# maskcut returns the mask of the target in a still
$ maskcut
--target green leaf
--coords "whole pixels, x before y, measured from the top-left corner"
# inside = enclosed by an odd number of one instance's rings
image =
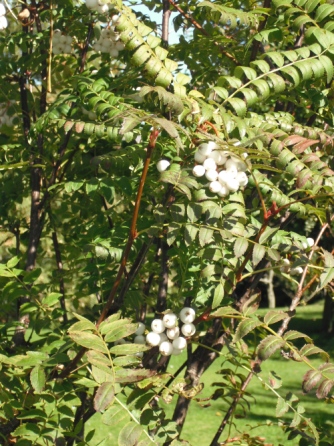
[[[255,242],[252,255],[252,260],[254,267],[264,258],[266,251],[265,247]]]
[[[285,345],[285,341],[282,339],[273,335],[269,335],[261,341],[257,348],[257,353],[258,357],[262,360],[266,360],[267,359],[274,354],[277,350],[281,348]]]
[[[322,274],[320,275],[319,286],[321,288],[323,288],[327,286],[334,278],[334,267],[329,268],[325,267]]]
[[[235,98],[229,98],[225,101],[227,102],[231,105],[235,112],[236,112],[237,116],[241,117],[245,116],[245,115],[247,111],[246,105],[244,101],[242,99],[234,97]]]
[[[262,322],[257,319],[250,318],[246,318],[239,323],[234,336],[233,340],[234,342],[238,342],[240,340],[245,336],[256,328],[262,325]]]
[[[307,393],[314,388],[318,384],[322,377],[321,371],[317,370],[310,370],[304,375],[303,379],[302,386],[304,392]]]
[[[199,230],[198,227],[195,226],[190,224],[186,224],[185,227],[185,233],[184,238],[185,236],[185,242],[187,246],[189,246],[193,244],[197,236]]]
[[[316,11],[315,17],[315,21],[320,22],[326,18],[327,17],[334,13],[334,6],[330,4],[326,3],[319,6]]]
[[[24,283],[32,284],[33,283],[38,279],[42,272],[41,268],[37,268],[33,270],[26,273],[25,274],[23,278]]]
[[[18,263],[19,263],[21,259],[18,257],[16,256],[12,258],[6,263],[7,268],[11,269],[12,268],[16,267]]]
[[[294,330],[289,330],[291,331],[287,331],[283,336],[284,341],[288,341],[299,338],[305,338],[307,342],[312,342],[312,339],[308,336],[298,331]]]
[[[306,344],[299,350],[300,355],[305,356],[310,356],[315,354],[319,354],[324,357],[324,359],[328,361],[329,360],[329,356],[328,353],[321,349],[317,347],[312,344]]]
[[[97,390],[94,399],[94,409],[98,412],[103,412],[109,405],[113,403],[115,396],[114,387],[114,383],[112,382],[104,382]]]
[[[52,293],[51,293],[42,300],[42,304],[48,306],[52,306],[58,303],[60,298],[63,296],[61,295],[63,294],[54,292]]]
[[[324,398],[326,398],[334,385],[334,379],[326,379],[322,381],[317,390],[316,395],[319,399]]]
[[[144,352],[150,349],[149,348],[149,347],[139,344],[120,344],[122,345],[117,345],[111,348],[110,352],[116,355],[131,355],[135,354],[139,352]]]
[[[247,249],[249,244],[246,238],[239,238],[235,241],[234,246],[234,253],[237,258],[243,256]]]
[[[156,373],[155,371],[141,368],[142,369],[128,369],[120,368],[122,369],[117,369],[115,372],[115,382],[122,383],[132,383],[141,381],[148,378]]]
[[[278,398],[276,406],[276,417],[281,417],[286,413],[287,413],[289,409],[289,405],[283,398],[279,397]]]
[[[259,243],[262,244],[263,244],[270,238],[278,231],[278,228],[275,228],[267,227],[263,233],[261,235],[259,239]]]
[[[224,287],[224,281],[220,280],[222,281],[216,286],[218,287],[215,288],[213,301],[212,306],[213,309],[219,306],[224,297],[225,292]]]
[[[105,342],[114,342],[121,339],[131,335],[136,332],[138,328],[138,324],[136,323],[129,323],[127,324],[123,324],[122,326],[116,327],[113,329],[109,329],[105,336]]]
[[[126,418],[130,418],[128,412],[123,409],[123,408],[119,406],[113,405],[104,412],[101,418],[102,422],[106,425],[113,427],[121,425]]]
[[[23,423],[10,434],[14,437],[22,437],[28,440],[40,438],[40,427],[35,423]],[[31,444],[29,441],[29,445]]]
[[[46,378],[44,370],[41,366],[37,365],[32,370],[30,374],[30,382],[36,393],[39,393],[43,391],[45,386],[46,380]]]
[[[83,186],[84,182],[82,181],[70,181],[66,183],[65,184],[65,189],[67,193],[73,192],[78,190]],[[86,125],[87,127],[87,124]]]
[[[210,316],[215,317],[229,317],[241,316],[241,313],[232,307],[228,306],[224,306],[211,313]]]
[[[69,334],[70,338],[76,343],[81,346],[86,348],[98,351],[103,353],[107,353],[108,349],[104,342],[103,342],[101,338],[96,335],[87,332],[79,331],[70,331]]]
[[[279,389],[282,385],[282,378],[275,373],[277,372],[271,371],[269,373],[269,382],[270,386],[274,389]]]
[[[98,368],[108,374],[112,374],[112,371],[110,362],[109,358],[102,353],[94,350],[90,350],[86,352],[86,356],[88,360],[90,363]],[[111,381],[111,378],[108,380]]]
[[[79,320],[81,324],[77,323],[70,327],[68,331],[73,331],[73,329],[74,326],[82,327],[80,328],[74,329],[74,331],[77,330],[91,330],[96,331],[96,325],[92,322],[86,318],[76,313],[73,313],[74,316]]]
[[[288,314],[286,312],[278,310],[270,310],[264,317],[264,323],[268,325],[273,324],[277,322],[287,318],[288,316]]]
[[[139,438],[143,430],[142,427],[137,424],[133,422],[128,422],[122,429],[119,434],[118,441],[118,446],[136,446],[138,443]]]
[[[211,228],[203,227],[201,227],[199,231],[199,242],[201,246],[203,246],[210,243],[212,241],[213,231]]]
[[[110,316],[101,323],[98,328],[99,332],[104,335],[105,334],[106,334],[111,326],[111,328],[113,327],[112,323],[120,319],[120,313],[116,313]],[[121,319],[125,321],[125,322],[130,321],[129,319]]]

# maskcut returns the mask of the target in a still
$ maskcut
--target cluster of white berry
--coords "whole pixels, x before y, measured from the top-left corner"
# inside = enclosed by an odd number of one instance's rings
[[[291,263],[289,259],[286,258],[282,260],[282,264],[280,268],[280,271],[284,273],[288,273],[292,275],[300,275],[303,273],[304,269],[302,266],[298,266],[291,268]],[[310,248],[314,245],[314,239],[312,238],[308,238],[305,240],[307,241],[302,243],[304,249],[306,250]]]
[[[219,146],[214,141],[200,144],[194,156],[197,165],[194,166],[193,171],[193,175],[197,177],[205,176],[209,182],[208,186],[210,191],[221,197],[225,197],[232,193],[237,191],[241,187],[245,187],[248,182],[248,178],[246,174],[247,167],[245,163],[226,151],[220,150]]]
[[[66,54],[71,53],[72,49],[71,45],[72,43],[72,37],[70,36],[63,35],[61,31],[59,29],[55,29],[53,33],[52,42],[52,50],[53,54],[57,55],[58,54]]]
[[[109,5],[107,4],[108,2],[104,0],[86,0],[86,5],[88,9],[94,10],[99,13],[103,14],[109,11]]]
[[[10,116],[7,114],[8,106],[10,105],[6,104],[0,104],[0,126],[1,126],[5,125],[9,127],[13,126],[13,124],[14,116]]]
[[[104,28],[101,33],[99,40],[94,43],[93,48],[95,51],[99,51],[105,53],[109,53],[112,57],[117,58],[120,51],[124,50],[125,46],[121,40],[120,42],[120,35],[115,30],[115,25],[120,17],[116,15],[111,18],[113,25],[108,27],[109,28]]]
[[[154,319],[151,324],[151,331],[144,337],[145,327],[144,323],[139,323],[139,327],[135,334],[134,343],[141,344],[146,344],[152,347],[159,346],[160,353],[165,356],[176,355],[181,354],[188,344],[186,338],[195,334],[196,330],[195,326],[193,323],[196,315],[195,310],[189,307],[184,307],[179,314],[179,318],[183,324],[179,328],[177,315],[171,312],[164,315],[162,319]],[[184,336],[180,336],[181,333]]]
[[[8,24],[7,18],[5,17],[6,11],[5,7],[1,2],[0,4],[0,30],[3,30],[7,28]]]

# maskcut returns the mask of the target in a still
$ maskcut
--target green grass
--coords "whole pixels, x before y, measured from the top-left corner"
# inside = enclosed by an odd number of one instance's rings
[[[272,392],[264,387],[260,380],[254,377],[248,388],[250,407],[245,417],[234,419],[235,425],[226,428],[221,438],[221,442],[228,437],[238,436],[240,432],[247,432],[265,438],[267,444],[275,446],[281,445],[298,446],[299,438],[289,441],[283,430],[279,427],[275,412],[277,398]],[[199,401],[192,401],[181,436],[183,440],[188,440],[192,446],[208,446],[219,426],[229,405],[222,400],[208,401],[204,400],[213,394],[216,388],[212,384],[219,381],[221,377],[218,373],[223,363],[226,352],[226,346],[222,354],[204,374],[202,378],[205,387],[198,396]],[[283,379],[283,386],[276,391],[283,397],[289,392],[293,392],[300,400],[305,409],[305,416],[312,419],[315,424],[329,429],[334,427],[334,406],[317,399],[314,392],[304,396],[301,387],[302,377],[309,368],[305,364],[284,359],[278,354],[263,363],[259,375],[264,381],[268,383],[268,373],[273,371]],[[333,354],[334,350],[334,340],[322,335],[321,331],[322,304],[299,308],[298,314],[291,323],[289,328],[304,332],[314,339],[316,345]],[[95,428],[101,441],[109,433],[109,444],[117,444],[117,434],[121,426],[108,433],[108,428],[101,423],[97,413],[89,423],[90,428]],[[173,374],[184,361],[185,355],[171,358],[168,371]],[[171,404],[162,404],[169,418],[171,417],[177,396],[175,395]],[[289,421],[293,414],[289,413],[282,417],[282,421]],[[320,358],[311,361],[316,366],[323,362]],[[99,442],[94,440],[88,444],[95,445]],[[236,413],[240,416],[242,412],[239,407]],[[269,310],[259,310],[264,313]]]

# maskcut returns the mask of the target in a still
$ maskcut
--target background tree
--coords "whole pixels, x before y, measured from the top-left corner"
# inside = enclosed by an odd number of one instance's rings
[[[161,13],[162,25],[120,1],[66,1],[15,2],[0,6],[1,87],[0,91],[2,196],[0,214],[2,233],[2,261],[0,271],[2,291],[1,344],[1,443],[79,445],[96,444],[96,430],[87,431],[86,425],[96,412],[111,431],[121,424],[118,445],[182,444],[182,430],[191,401],[198,401],[203,385],[200,378],[226,348],[225,360],[212,397],[230,404],[209,444],[264,444],[265,440],[244,432],[232,440],[224,430],[236,422],[236,407],[248,410],[251,398],[246,389],[254,376],[260,379],[260,364],[280,350],[284,360],[306,363],[308,371],[299,379],[305,393],[313,390],[330,404],[334,369],[328,354],[313,344],[309,336],[288,327],[300,304],[306,303],[325,289],[330,297],[334,270],[332,250],[333,142],[333,104],[334,5],[315,0],[249,2],[144,2],[149,10]],[[332,445],[330,434],[308,417],[294,394],[279,394],[280,380],[275,374],[265,384],[277,401],[277,422],[297,444]],[[275,276],[292,297],[288,311],[270,310],[262,317],[258,311],[263,277]],[[169,45],[171,11],[175,11],[174,28],[187,31],[178,44]],[[167,367],[171,357],[184,354],[184,362],[173,375]],[[325,362],[315,365],[308,356],[319,353]],[[164,401],[175,405],[171,417],[165,414]],[[289,411],[293,413],[292,422],[279,420]],[[110,444],[110,436],[98,444]]]

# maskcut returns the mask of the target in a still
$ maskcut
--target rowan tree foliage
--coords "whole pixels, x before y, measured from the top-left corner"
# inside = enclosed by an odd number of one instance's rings
[[[223,363],[212,397],[229,403],[208,445],[229,444],[227,427],[239,421],[234,416],[239,406],[247,413],[253,401],[247,391],[248,383],[259,376],[261,363],[280,351],[282,361],[296,361],[308,365],[308,373],[300,375],[300,387],[328,403],[333,403],[334,368],[327,353],[318,348],[307,335],[288,328],[299,306],[326,289],[330,294],[334,275],[334,258],[331,250],[333,210],[333,116],[334,4],[320,0],[208,1],[142,1],[148,11],[159,13],[157,22],[134,3],[119,0],[39,1],[32,0],[0,4],[0,47],[1,245],[0,433],[1,445],[93,445],[96,431],[87,432],[86,425],[95,413],[100,413],[99,422],[113,430],[120,423],[119,446],[191,444],[182,438],[182,429],[190,404],[196,404],[202,388],[202,375],[216,359]],[[265,384],[277,401],[277,423],[289,434],[288,441],[304,445],[330,445],[334,439],[311,420],[294,394],[280,394],[280,380],[274,376]],[[270,309],[263,318],[257,313],[260,280],[271,271],[294,292],[289,311]],[[147,337],[152,319],[164,319],[163,331],[170,326],[177,341],[171,348],[167,337],[156,333]],[[266,441],[245,431],[232,444],[262,445]],[[185,354],[185,362],[173,376],[167,366],[173,354]],[[169,418],[164,412],[162,400],[174,406],[174,412]],[[323,363],[317,367],[311,362],[310,355],[322,355]],[[191,308],[187,319],[175,318],[184,307]],[[179,43],[170,44],[170,35],[179,32]],[[287,411],[293,414],[292,421],[283,420]],[[112,437],[108,437],[98,444],[109,445]]]

